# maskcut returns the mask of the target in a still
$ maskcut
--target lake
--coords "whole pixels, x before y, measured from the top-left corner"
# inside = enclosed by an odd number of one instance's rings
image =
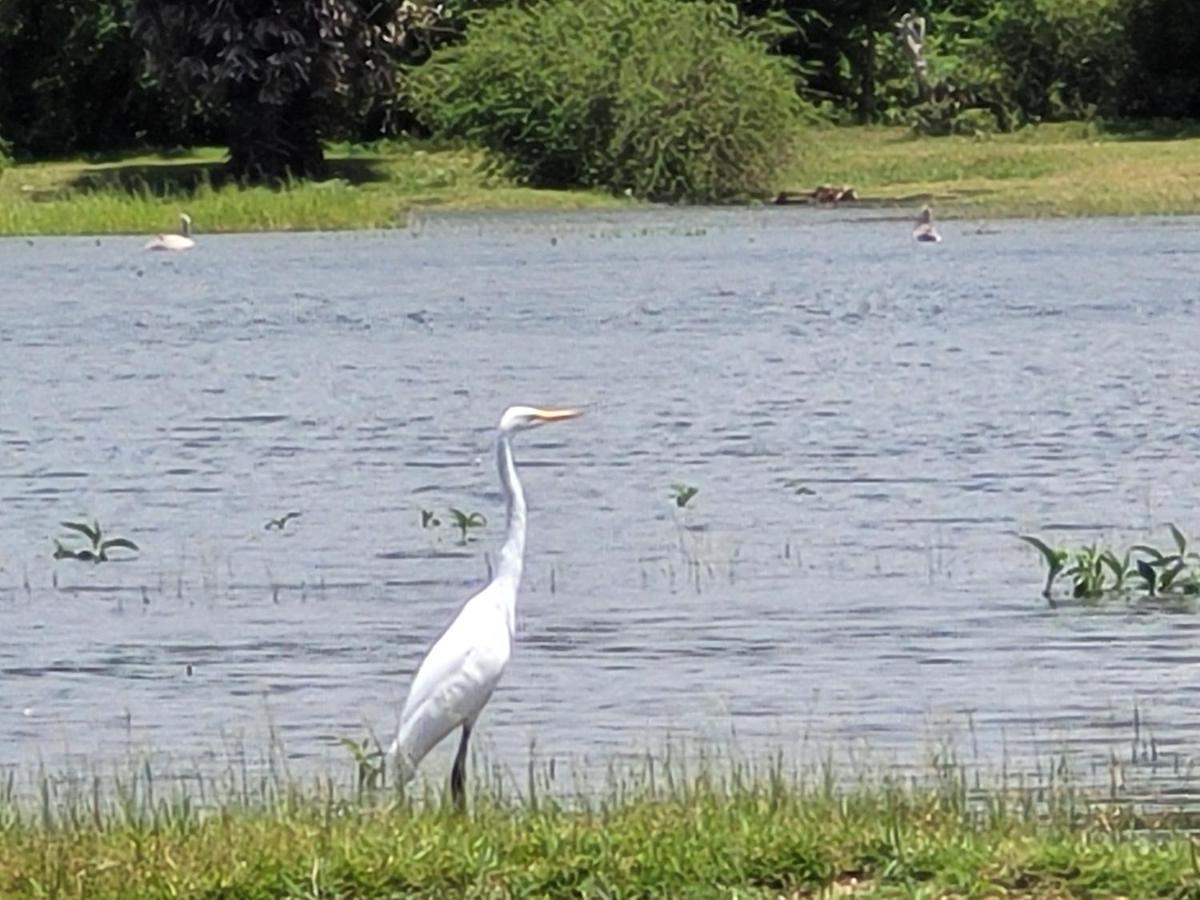
[[[1027,530],[1071,541],[1168,542],[1167,521],[1200,535],[1199,361],[1192,345],[1200,312],[1200,223],[1193,219],[943,223],[943,245],[916,245],[907,220],[858,212],[772,208],[563,214],[421,215],[405,232],[206,236],[189,255],[143,254],[139,238],[1,240],[0,256],[0,768],[104,766],[140,752],[199,767],[233,743],[258,748],[276,733],[296,774],[348,765],[339,737],[392,736],[414,665],[463,600],[483,583],[504,523],[492,452],[494,426],[509,403],[584,404],[586,417],[519,437],[516,449],[531,512],[516,654],[476,733],[488,758],[522,772],[530,750],[588,772],[671,745],[920,768],[934,751],[1030,771],[1057,754],[1107,784],[1106,764],[1119,759],[1131,784],[1174,785],[1189,774],[1200,722],[1200,614],[1188,607],[1047,605],[1040,559],[1013,535]],[[101,565],[52,558],[61,522],[85,517],[142,548]],[[448,523],[450,506],[487,517],[465,546]],[[449,740],[423,767],[440,781],[454,748]],[[673,484],[699,488],[685,508],[672,501]],[[264,524],[287,511],[302,513],[278,530]],[[422,509],[443,522],[422,528]]]

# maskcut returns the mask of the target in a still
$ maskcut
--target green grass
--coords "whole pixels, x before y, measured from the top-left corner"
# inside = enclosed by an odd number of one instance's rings
[[[1072,123],[1025,129],[1015,134],[986,137],[914,138],[906,128],[831,128],[810,132],[800,161],[784,178],[786,188],[806,191],[824,183],[852,185],[864,200],[913,203],[932,199],[940,213],[989,217],[1090,216],[1200,213],[1200,137],[1186,131],[1166,139],[1152,133],[1105,131],[1092,124]]]
[[[971,791],[955,769],[923,788],[880,779],[841,789],[827,776],[806,782],[773,765],[755,774],[739,767],[694,772],[649,767],[638,777],[563,801],[546,800],[551,775],[532,776],[520,799],[501,789],[502,781],[476,791],[470,816],[457,816],[428,795],[419,803],[388,790],[346,795],[326,780],[303,788],[252,778],[201,805],[193,789],[161,797],[148,769],[121,782],[115,792],[84,780],[77,790],[66,790],[61,779],[43,779],[40,798],[23,805],[0,785],[0,897],[108,898],[687,897],[791,898],[796,897],[1200,897],[1200,867],[1183,818],[1140,819],[1127,808],[1094,803],[1063,783],[1016,790]]]
[[[149,234],[177,229],[179,211],[187,211],[194,218],[196,233],[291,230],[336,230],[401,227],[413,207],[468,208],[578,208],[615,205],[626,201],[597,192],[532,190],[485,171],[482,152],[399,141],[368,149],[342,146],[330,149],[331,178],[320,183],[299,183],[279,189],[242,187],[221,183],[221,150],[206,147],[183,155],[127,156],[97,164],[73,160],[14,165],[0,174],[0,235],[109,234]]]
[[[538,190],[522,187],[486,168],[481,151],[404,140],[365,148],[340,145],[330,149],[332,176],[327,182],[296,184],[277,190],[220,183],[220,150],[210,148],[162,156],[127,156],[96,164],[76,160],[13,165],[0,175],[0,235],[99,234],[150,234],[175,228],[181,209],[193,215],[198,233],[274,230],[328,230],[401,227],[413,208],[482,209],[568,209],[617,206],[630,202],[601,192]],[[1026,129],[1018,133],[978,139],[965,137],[915,138],[903,128],[813,128],[806,133],[798,163],[777,176],[780,189],[806,192],[825,183],[853,185],[864,203],[912,205],[932,200],[941,216],[1078,216],[1200,213],[1200,138],[1193,132],[1109,132],[1090,124],[1071,123]]]

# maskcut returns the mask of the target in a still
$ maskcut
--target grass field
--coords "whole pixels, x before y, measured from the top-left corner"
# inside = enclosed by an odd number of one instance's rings
[[[827,777],[806,782],[772,764],[756,774],[737,767],[691,773],[660,766],[600,791],[558,801],[546,799],[550,778],[530,775],[529,787],[477,787],[470,815],[455,814],[428,795],[419,803],[385,788],[357,795],[323,781],[300,787],[252,779],[202,797],[157,783],[148,769],[102,789],[86,780],[69,792],[61,779],[44,779],[40,798],[22,806],[0,785],[0,898],[398,898],[402,897],[761,898],[1008,898],[1200,897],[1200,871],[1191,820],[1181,817],[1140,818],[1124,807],[1093,801],[1062,783],[969,789],[963,776],[951,769],[920,788],[880,778],[840,789]]]
[[[332,177],[325,182],[298,184],[277,190],[221,184],[220,149],[202,149],[182,155],[125,157],[97,164],[77,160],[14,165],[0,175],[0,235],[153,233],[176,228],[178,213],[185,208],[194,218],[197,232],[382,228],[403,226],[410,209],[568,209],[618,206],[631,201],[594,191],[559,191],[524,188],[486,169],[481,152],[414,142],[394,142],[371,147],[330,147]],[[915,138],[902,128],[821,128],[808,131],[798,164],[779,175],[779,188],[805,193],[822,184],[852,185],[863,202],[917,206],[930,201],[946,216],[1078,216],[1200,213],[1200,138],[1179,130],[1166,137],[1154,133],[1106,132],[1091,124],[1069,123],[985,138]]]
[[[0,235],[147,234],[177,229],[179,212],[186,211],[193,217],[197,233],[296,230],[337,230],[403,227],[410,209],[429,206],[452,209],[473,208],[570,209],[629,202],[594,192],[533,190],[486,172],[481,152],[409,143],[391,143],[376,148],[338,147],[330,148],[331,178],[322,182],[297,183],[280,189],[243,187],[221,183],[221,150],[207,147],[184,155],[123,157],[98,164],[76,160],[14,165],[0,174]]]
[[[1177,130],[1167,137],[1145,132],[1105,132],[1085,122],[1025,129],[1017,133],[977,139],[968,137],[914,138],[904,129],[829,129],[812,133],[800,163],[783,177],[788,188],[809,190],[822,183],[853,186],[863,199],[914,203],[930,201],[944,214],[992,217],[1089,216],[1200,213],[1200,138]]]

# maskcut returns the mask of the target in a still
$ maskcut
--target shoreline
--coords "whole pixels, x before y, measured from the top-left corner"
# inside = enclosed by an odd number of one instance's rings
[[[23,808],[0,788],[0,897],[79,896],[99,900],[127,897],[296,896],[380,897],[423,896],[659,896],[772,898],[928,896],[1054,898],[1112,896],[1194,896],[1196,875],[1195,812],[1142,812],[1127,802],[1085,791],[1054,774],[981,787],[958,765],[939,765],[920,786],[886,778],[841,788],[826,777],[800,778],[777,761],[758,768],[694,769],[667,760],[609,785],[599,798],[555,794],[569,775],[544,766],[506,776],[477,767],[469,815],[454,812],[439,786],[414,796],[375,781],[370,767],[346,778],[330,776],[303,783],[233,774],[226,786],[199,798],[148,765],[118,783],[115,797],[88,782],[73,791],[46,775],[40,798]]]
[[[185,154],[127,154],[105,162],[70,160],[13,164],[0,173],[0,237],[148,235],[173,228],[183,208],[196,219],[196,234],[403,229],[409,216],[449,211],[484,213],[665,208],[596,190],[535,189],[518,185],[488,167],[482,150],[399,140],[365,148],[337,144],[329,148],[330,179],[275,188],[221,185],[221,148],[201,148]],[[1105,134],[1089,123],[1067,123],[984,137],[915,138],[904,128],[821,127],[808,130],[795,164],[779,174],[779,193],[804,198],[824,186],[853,189],[859,199],[837,205],[810,203],[810,207],[913,211],[930,202],[938,219],[1077,218],[1200,215],[1200,137],[1163,138]],[[774,205],[773,198],[716,209]]]

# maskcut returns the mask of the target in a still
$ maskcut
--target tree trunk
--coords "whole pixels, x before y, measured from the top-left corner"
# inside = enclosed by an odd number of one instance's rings
[[[859,124],[868,124],[873,120],[876,106],[875,85],[875,59],[876,41],[875,34],[869,23],[865,26],[865,36],[862,42],[858,69],[859,81],[857,116]]]
[[[323,178],[327,172],[311,98],[305,93],[296,95],[284,106],[263,103],[258,99],[256,86],[251,85],[230,98],[232,113],[230,123],[228,168],[234,177],[242,182],[278,184],[292,178]]]

